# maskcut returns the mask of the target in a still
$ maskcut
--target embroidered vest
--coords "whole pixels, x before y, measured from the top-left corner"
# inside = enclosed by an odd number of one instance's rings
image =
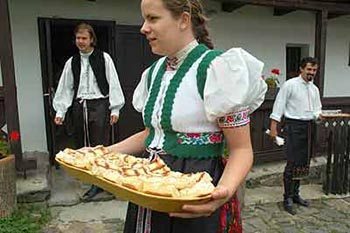
[[[160,126],[164,133],[163,148],[164,151],[177,157],[190,158],[198,158],[202,159],[220,156],[223,154],[223,133],[218,128],[216,131],[183,133],[175,131],[172,124],[171,117],[173,112],[175,97],[182,82],[189,72],[194,72],[190,69],[197,64],[196,76],[197,90],[193,88],[190,90],[197,93],[187,93],[192,97],[199,94],[198,100],[204,109],[203,98],[204,87],[207,75],[207,70],[212,60],[223,52],[213,50],[209,50],[205,45],[197,45],[188,55],[171,80],[165,94],[160,121]],[[152,116],[159,91],[160,91],[161,83],[166,67],[165,61],[160,59],[152,65],[148,73],[148,82],[149,94],[144,111],[144,125],[150,129],[150,133],[145,143],[148,148],[155,137],[155,129],[152,125]],[[209,126],[214,123],[210,123],[205,118],[206,124]],[[188,83],[192,79],[187,79]],[[156,69],[156,73],[153,74]]]
[[[89,57],[89,62],[91,66],[93,72],[96,78],[97,83],[99,88],[101,92],[104,96],[108,95],[109,91],[109,85],[106,78],[106,74],[105,61],[104,57],[103,52],[95,48],[93,52]],[[74,81],[74,98],[76,98],[77,93],[79,86],[80,81],[81,65],[81,57],[79,53],[72,57],[72,62],[71,64]]]

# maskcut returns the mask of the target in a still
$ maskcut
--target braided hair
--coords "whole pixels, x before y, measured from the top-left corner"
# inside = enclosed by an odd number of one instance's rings
[[[196,39],[199,43],[205,44],[208,48],[213,49],[213,44],[209,36],[209,32],[207,26],[207,22],[208,20],[204,13],[203,7],[200,0],[162,0],[164,5],[166,9],[170,11],[172,15],[176,18],[180,17],[182,13],[187,12],[191,15],[192,29],[194,35]]]

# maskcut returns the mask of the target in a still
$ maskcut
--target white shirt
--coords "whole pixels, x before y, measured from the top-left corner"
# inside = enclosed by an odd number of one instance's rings
[[[204,89],[204,100],[201,99],[197,89],[196,76],[198,65],[201,60],[201,58],[194,63],[183,79],[176,93],[172,109],[171,122],[174,132],[191,133],[214,132],[221,131],[216,122],[218,118],[230,113],[239,111],[248,108],[252,113],[263,101],[267,87],[265,82],[261,78],[263,63],[258,60],[247,52],[240,48],[233,48],[214,59],[208,69],[206,83]],[[173,71],[166,71],[163,77],[152,115],[152,125],[155,130],[154,140],[151,142],[150,147],[162,148],[164,135],[163,131],[160,124],[164,100],[167,89],[177,70]],[[143,74],[140,82],[135,90],[133,98],[133,105],[136,110],[143,113],[149,94],[147,79],[149,68]],[[157,64],[152,74],[153,81],[161,63],[166,59],[162,57]],[[188,48],[187,54],[194,48],[193,42],[185,47]],[[183,53],[183,49],[179,52]]]
[[[119,111],[123,106],[125,102],[123,93],[119,82],[118,75],[113,62],[111,58],[108,53],[103,52],[105,62],[106,74],[106,78],[109,85],[109,93],[106,97],[101,93],[95,76],[89,63],[89,57],[93,51],[85,54],[80,52],[81,58],[81,64],[80,81],[77,93],[77,98],[86,99],[95,99],[109,97],[111,115],[119,116]],[[73,90],[74,81],[71,64],[72,58],[68,59],[63,70],[55,95],[53,102],[53,106],[56,112],[56,117],[60,117],[64,118],[65,114],[67,110],[71,105],[73,100],[74,94],[74,88]]]
[[[292,78],[286,81],[280,90],[276,98],[270,118],[280,122],[282,115],[288,118],[300,120],[310,120],[317,119],[321,112],[322,105],[321,103],[319,91],[316,85],[312,82],[307,82],[300,76]]]

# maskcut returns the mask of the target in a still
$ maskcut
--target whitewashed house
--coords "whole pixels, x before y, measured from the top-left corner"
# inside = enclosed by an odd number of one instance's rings
[[[0,126],[5,125],[5,119],[11,119],[17,111],[7,106],[8,112],[4,113],[4,96],[18,93],[9,97],[7,102],[17,100],[19,118],[7,123],[9,130],[20,130],[21,136],[20,144],[14,145],[16,153],[38,151],[52,154],[68,141],[62,139],[67,130],[55,127],[52,123],[52,111],[50,104],[60,73],[65,61],[74,51],[73,28],[78,22],[85,21],[91,23],[96,30],[100,47],[110,53],[115,60],[127,102],[116,130],[116,140],[123,138],[142,127],[140,116],[132,109],[131,100],[132,93],[140,77],[140,72],[156,58],[150,52],[147,42],[138,31],[142,22],[139,6],[140,1],[132,0],[33,0],[29,1],[17,0],[0,0],[2,8],[8,4],[9,23],[11,31],[9,40],[4,39],[5,28],[0,33],[2,48],[7,45],[8,41],[12,42],[14,71],[7,65],[12,63],[12,57],[8,56],[9,49],[2,49],[1,63],[2,74],[15,74],[0,78],[0,85],[7,89],[0,88]],[[204,4],[211,19],[209,23],[211,36],[217,48],[226,49],[233,47],[242,47],[254,55],[265,63],[264,73],[268,74],[272,68],[279,68],[282,73],[279,81],[283,82],[289,72],[296,71],[300,57],[317,55],[321,62],[320,78],[316,83],[320,86],[325,107],[340,108],[350,112],[350,1],[306,1],[267,1],[223,1],[205,0]],[[262,121],[270,111],[273,101],[266,101],[253,120],[252,135],[258,162],[277,159],[281,156],[281,151],[275,148],[262,134]],[[6,9],[2,9],[0,19],[1,26],[6,25],[4,20]],[[11,77],[15,77],[16,86],[6,85]]]

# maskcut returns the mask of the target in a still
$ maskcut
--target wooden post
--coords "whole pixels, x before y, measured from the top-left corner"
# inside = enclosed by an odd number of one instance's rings
[[[1,159],[0,160],[0,214],[0,218],[8,216],[13,212],[16,206],[16,176],[15,163],[15,159],[13,155],[10,155],[6,157]]]
[[[19,121],[17,99],[17,91],[15,79],[15,74],[13,56],[11,33],[8,4],[7,0],[0,0],[0,57],[2,76],[4,88],[5,112],[5,117],[10,140],[9,140],[11,152],[15,154],[16,168],[19,171],[26,171],[26,169],[31,169],[36,168],[36,160],[28,160],[24,161],[22,155],[22,151],[20,134]]]
[[[315,35],[315,47],[314,56],[318,59],[319,63],[319,69],[317,75],[316,73],[315,83],[319,88],[321,98],[323,97],[324,89],[324,83],[325,65],[326,51],[327,29],[328,15],[328,11],[326,10],[321,10],[323,11],[318,11],[316,14]]]

